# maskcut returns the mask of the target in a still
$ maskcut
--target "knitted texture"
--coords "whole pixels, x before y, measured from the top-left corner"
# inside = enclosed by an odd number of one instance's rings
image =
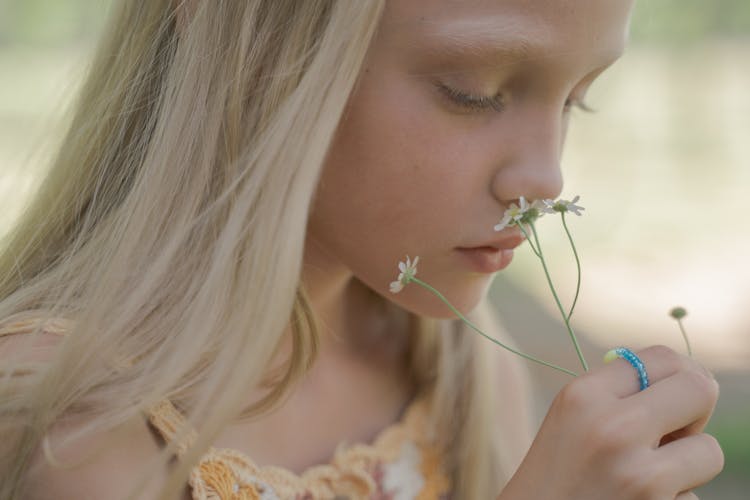
[[[419,399],[411,403],[400,421],[384,429],[371,444],[339,445],[332,460],[327,464],[312,466],[299,475],[281,467],[271,466],[259,466],[249,457],[238,450],[210,448],[191,471],[189,482],[194,500],[243,500],[252,499],[265,500],[288,499],[301,500],[324,499],[399,499],[430,500],[448,498],[451,483],[441,467],[442,454],[424,435],[427,424],[427,400]],[[177,445],[179,457],[193,442],[195,433],[171,403],[164,401],[150,410],[149,421],[166,441],[171,442],[181,432],[184,437]]]
[[[190,471],[189,482],[194,500],[315,500],[319,499],[422,500],[441,500],[449,498],[451,487],[449,476],[443,472],[441,451],[428,436],[428,399],[421,398],[413,401],[407,408],[401,420],[381,431],[372,444],[357,443],[350,446],[340,443],[329,463],[311,467],[298,475],[282,467],[270,466],[259,467],[252,459],[238,450],[210,448]],[[194,443],[197,433],[178,409],[167,399],[149,408],[146,414],[149,422],[166,443],[174,443],[177,458],[181,458]],[[45,348],[56,342],[55,338],[71,331],[71,322],[64,319],[45,321],[41,332],[52,334],[52,338],[40,337],[39,348]],[[0,325],[0,338],[31,332],[43,321],[30,319]],[[28,370],[18,369],[13,375],[24,375]]]

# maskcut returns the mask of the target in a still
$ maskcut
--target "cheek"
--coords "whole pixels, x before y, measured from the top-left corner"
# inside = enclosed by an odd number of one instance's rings
[[[466,163],[471,160],[471,144],[462,140],[446,117],[424,93],[415,91],[413,82],[406,79],[388,78],[384,75],[364,79],[350,102],[327,159],[311,214],[309,230],[320,244],[367,285],[392,299],[401,301],[416,293],[407,289],[396,297],[387,293],[388,285],[397,275],[397,262],[407,254],[421,256],[420,275],[437,278],[452,275],[446,271],[447,256],[458,243],[458,232],[471,212],[466,201],[476,194],[476,179],[467,174]],[[420,309],[424,313],[435,316],[435,311]],[[427,304],[436,302],[430,297],[423,297]]]
[[[376,76],[373,69],[363,81],[350,102],[333,146],[322,181],[325,189],[336,193],[340,201],[346,199],[360,215],[373,218],[367,222],[382,225],[399,225],[405,217],[429,216],[430,204],[458,203],[464,195],[462,187],[468,180],[463,166],[475,149],[457,131],[421,85],[425,84],[379,70]]]
[[[415,91],[409,79],[389,78],[383,71],[377,76],[366,77],[351,100],[331,150],[321,181],[316,209],[321,219],[336,220],[339,227],[366,240],[371,232],[392,238],[407,238],[412,232],[428,233],[442,217],[442,208],[448,209],[460,200],[460,169],[457,162],[461,149],[454,138],[451,142],[448,131],[424,97]]]

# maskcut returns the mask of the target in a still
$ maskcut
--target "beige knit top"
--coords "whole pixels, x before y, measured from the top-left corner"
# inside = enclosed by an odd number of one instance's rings
[[[426,437],[428,402],[424,397],[413,400],[406,409],[398,422],[383,429],[372,443],[339,444],[334,456],[329,463],[313,466],[298,475],[282,467],[256,465],[251,458],[238,450],[210,448],[191,471],[189,482],[193,500],[303,500],[326,499],[415,500],[444,500],[449,498],[451,487],[449,477],[441,468],[441,456],[439,448]],[[145,413],[149,422],[166,442],[171,442],[184,427],[186,438],[176,444],[177,458],[181,457],[192,444],[196,434],[184,417],[168,399],[163,401]],[[31,331],[35,325],[31,321],[0,326],[0,337]],[[68,329],[62,324],[50,323],[43,328],[45,332],[61,335]]]
[[[314,466],[297,475],[281,467],[256,465],[251,458],[236,450],[211,448],[192,470],[189,481],[194,500],[252,500],[292,499],[296,500],[325,499],[414,499],[425,500],[448,499],[449,479],[440,469],[440,454],[422,435],[425,428],[426,400],[415,400],[408,407],[400,421],[384,429],[371,444],[340,445],[331,461],[327,464]],[[149,420],[166,441],[171,441],[180,427],[186,424],[184,418],[170,402],[165,400],[150,411]],[[189,430],[188,443],[178,443],[178,456],[188,448],[195,433]]]

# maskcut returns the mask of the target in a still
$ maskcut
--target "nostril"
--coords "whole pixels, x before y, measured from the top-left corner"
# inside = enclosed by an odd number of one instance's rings
[[[492,180],[491,189],[494,198],[506,206],[518,200],[522,195],[528,200],[557,199],[561,195],[563,188],[563,178],[558,161],[529,161],[521,162],[517,161],[498,168]]]

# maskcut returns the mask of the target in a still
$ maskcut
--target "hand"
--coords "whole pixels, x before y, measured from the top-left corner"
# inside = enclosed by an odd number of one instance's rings
[[[722,450],[714,437],[702,432],[718,400],[719,388],[711,373],[695,361],[664,346],[653,346],[637,353],[646,366],[651,386],[640,392],[636,372],[630,364],[621,359],[587,372],[566,385],[555,398],[528,453],[498,500],[685,500],[697,498],[690,490],[711,480],[722,470],[724,462]]]

